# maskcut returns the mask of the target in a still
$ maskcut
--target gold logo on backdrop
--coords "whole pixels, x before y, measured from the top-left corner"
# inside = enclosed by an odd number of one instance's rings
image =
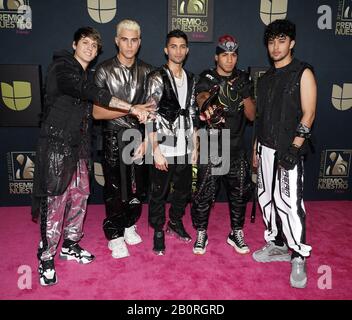
[[[350,158],[351,154],[349,153],[343,152],[343,150],[327,150],[326,156],[325,165],[324,175],[330,177],[330,176],[339,177],[348,177],[349,175]]]
[[[352,1],[350,0],[339,0],[338,5],[335,32],[336,35],[352,35]]]
[[[13,85],[3,82],[1,82],[1,86],[2,98],[5,105],[10,109],[16,111],[21,111],[26,109],[30,104],[32,99],[31,92],[31,83],[23,81],[13,81]]]
[[[95,22],[102,23],[107,23],[111,21],[115,17],[117,9],[117,5],[116,0],[87,0],[87,6],[88,12],[90,16]]]
[[[9,10],[17,10],[20,6],[25,4],[23,0],[11,0],[3,1],[4,0],[0,1],[0,9],[2,10],[6,8]],[[6,3],[6,7],[5,5],[4,3]]]
[[[21,33],[26,34],[32,29],[32,10],[29,4],[29,0],[0,0],[0,29],[13,29],[17,28],[17,33]]]
[[[16,179],[21,180],[29,180],[33,179],[34,171],[34,163],[31,158],[27,155],[23,154],[19,154],[16,158],[17,164],[18,162],[19,168],[16,170],[15,175]]]
[[[321,155],[321,161],[320,172],[318,182],[318,189],[323,190],[334,190],[340,192],[347,192],[349,189],[349,177],[352,154],[352,150],[340,149],[330,150],[324,150]]]
[[[352,2],[347,0],[343,2],[343,7],[342,12],[343,12],[342,16],[344,20],[352,20]]]
[[[208,1],[206,0],[178,0],[178,6],[177,4],[178,11],[177,15],[180,16],[195,16],[206,17],[208,13]]]
[[[103,170],[101,163],[95,162],[94,163],[94,174],[96,182],[100,185],[103,186],[105,185],[105,181],[104,177]]]
[[[338,85],[334,84],[332,90],[332,95],[331,100],[333,105],[337,110],[344,111],[350,109],[352,106],[352,83],[344,83],[342,87]]]
[[[14,151],[16,152],[10,152],[7,154],[8,162],[8,170],[9,194],[31,194],[33,189],[33,179],[35,167],[34,161],[35,157],[35,152]]]
[[[266,25],[270,24],[273,21],[279,19],[285,19],[287,14],[288,2],[288,0],[261,0],[260,5],[260,15],[262,22]]]

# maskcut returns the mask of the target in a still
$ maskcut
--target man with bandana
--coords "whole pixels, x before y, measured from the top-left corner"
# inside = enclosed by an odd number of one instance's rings
[[[250,197],[251,191],[251,183],[249,173],[249,166],[243,140],[243,135],[247,120],[253,121],[255,117],[255,106],[251,97],[252,93],[252,83],[249,78],[248,74],[236,68],[238,56],[238,44],[235,38],[230,35],[223,35],[219,39],[215,54],[216,68],[202,72],[196,87],[196,98],[200,111],[200,117],[204,122],[210,141],[215,140],[210,136],[215,135],[219,146],[224,145],[231,150],[229,154],[222,153],[222,164],[229,162],[229,170],[218,175],[214,174],[214,169],[221,163],[214,161],[214,157],[209,156],[206,164],[202,163],[202,153],[206,152],[200,143],[200,156],[198,160],[197,191],[193,200],[191,212],[193,226],[197,231],[197,237],[193,249],[194,254],[205,254],[208,241],[207,231],[210,212],[222,180],[225,185],[229,202],[230,212],[231,231],[226,241],[240,254],[245,254],[249,252],[249,248],[244,239],[243,229],[245,218],[246,205]],[[229,139],[221,138],[226,129],[230,132]],[[221,153],[220,146],[217,154]]]

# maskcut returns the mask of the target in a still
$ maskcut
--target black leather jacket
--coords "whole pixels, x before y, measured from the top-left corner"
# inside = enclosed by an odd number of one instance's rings
[[[90,154],[89,149],[89,120],[91,113],[91,101],[108,106],[112,96],[107,90],[96,87],[86,72],[72,54],[66,51],[55,52],[52,62],[47,71],[43,113],[39,139],[36,154],[33,195],[39,197],[48,195],[53,196],[62,194],[66,189],[76,168],[79,159],[88,159]]]

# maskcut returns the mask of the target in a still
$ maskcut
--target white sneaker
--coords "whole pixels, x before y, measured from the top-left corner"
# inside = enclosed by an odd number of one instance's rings
[[[112,250],[112,257],[117,259],[120,258],[128,257],[129,256],[129,252],[127,248],[126,244],[123,237],[120,237],[109,241],[108,246],[109,249]]]
[[[56,284],[58,280],[57,279],[54,263],[54,259],[52,257],[51,259],[42,261],[43,260],[39,260],[39,268],[38,268],[40,283],[43,286],[48,286]]]
[[[124,237],[125,242],[130,245],[135,245],[141,243],[142,241],[141,237],[137,234],[136,229],[136,225],[134,225],[128,228],[125,228]]]

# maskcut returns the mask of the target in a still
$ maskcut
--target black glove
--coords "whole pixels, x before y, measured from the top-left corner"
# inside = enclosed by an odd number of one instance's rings
[[[224,124],[224,120],[223,122],[224,116],[224,110],[222,105],[217,105],[216,107],[214,104],[213,109],[213,113],[208,121],[208,125],[209,124],[211,128],[222,128]]]
[[[252,88],[252,84],[246,72],[241,72],[237,78],[236,77],[232,84],[232,88],[237,91],[240,96],[244,99],[248,98],[251,94]]]
[[[292,170],[297,164],[299,160],[299,152],[300,148],[296,146],[292,145],[291,145],[285,153],[284,152],[280,158],[279,156],[279,165],[285,169],[288,170]]]
[[[220,86],[218,85],[214,85],[209,91],[210,96],[204,101],[200,109],[200,115],[204,117],[205,118],[207,118],[207,116],[203,114],[207,111],[211,114],[209,118],[207,119],[206,120],[211,128],[218,128],[222,127],[223,123],[224,111],[223,106],[219,104],[217,104],[218,95],[220,90]]]

